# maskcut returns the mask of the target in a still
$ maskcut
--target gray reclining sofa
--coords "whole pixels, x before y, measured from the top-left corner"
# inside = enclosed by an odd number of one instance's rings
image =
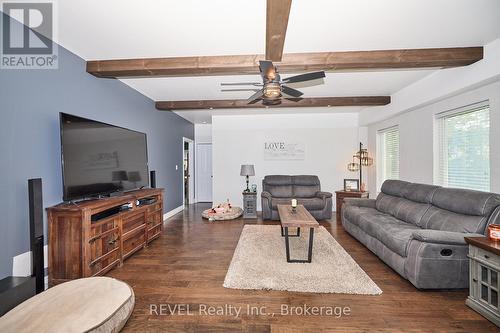
[[[307,210],[318,220],[329,219],[332,217],[332,194],[328,192],[322,192],[320,189],[320,182],[318,177],[313,175],[300,175],[296,176],[280,175],[269,175],[264,177],[263,182],[263,191],[261,195],[262,203],[262,209],[263,219],[279,220],[279,215],[277,209],[277,204],[291,204],[291,199],[297,199],[298,204],[304,205]]]
[[[469,190],[447,188],[431,185],[417,184],[396,180],[388,180],[383,183],[378,199],[346,199],[342,212],[342,223],[345,229],[403,277],[409,280],[415,287],[424,289],[461,288],[468,288],[468,248],[463,237],[470,236],[484,236],[488,224],[500,222],[500,195],[496,194]]]

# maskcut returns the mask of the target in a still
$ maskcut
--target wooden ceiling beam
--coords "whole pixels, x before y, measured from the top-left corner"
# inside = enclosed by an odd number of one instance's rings
[[[284,54],[281,62],[276,63],[280,73],[295,73],[320,70],[331,71],[339,70],[345,71],[393,69],[436,68],[443,68],[465,66],[477,62],[483,58],[483,47],[464,47],[460,48],[443,48],[369,51],[332,52]],[[230,56],[211,56],[135,59],[87,61],[87,72],[98,77],[110,78],[166,76],[168,77],[193,76],[232,75],[259,74],[258,60],[265,60],[264,55],[234,55]]]
[[[280,62],[282,59],[284,45],[288,23],[289,16],[292,0],[267,0],[266,23],[266,60],[270,60],[274,62]]]
[[[359,96],[357,97],[328,97],[304,98],[296,102],[284,99],[280,105],[267,106],[270,108],[300,107],[326,107],[355,106],[379,106],[389,104],[391,100],[390,96]],[[248,100],[243,99],[241,100],[203,100],[181,101],[160,101],[156,102],[156,109],[164,111],[201,110],[213,109],[258,108],[266,108],[266,106],[259,102],[254,104],[248,104]]]

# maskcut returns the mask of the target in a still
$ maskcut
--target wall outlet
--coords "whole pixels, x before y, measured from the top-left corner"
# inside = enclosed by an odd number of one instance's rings
[[[175,170],[178,170],[178,165],[175,165]]]

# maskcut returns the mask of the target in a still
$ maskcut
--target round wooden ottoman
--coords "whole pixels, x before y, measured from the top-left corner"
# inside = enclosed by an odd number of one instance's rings
[[[230,220],[235,219],[239,217],[243,214],[243,212],[242,208],[238,207],[231,207],[228,212],[215,213],[211,213],[212,209],[208,209],[203,211],[202,213],[202,217],[211,220],[218,220],[216,221],[225,220]]]
[[[51,288],[25,301],[0,318],[0,332],[49,332],[53,333],[60,332],[68,333],[75,332],[118,332],[122,329],[132,312],[135,302],[133,290],[128,284],[112,278],[104,277],[93,277],[70,281]]]

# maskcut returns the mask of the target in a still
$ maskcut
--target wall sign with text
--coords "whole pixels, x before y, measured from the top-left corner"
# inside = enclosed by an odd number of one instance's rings
[[[305,145],[302,143],[282,141],[265,141],[264,144],[264,160],[305,160]]]

